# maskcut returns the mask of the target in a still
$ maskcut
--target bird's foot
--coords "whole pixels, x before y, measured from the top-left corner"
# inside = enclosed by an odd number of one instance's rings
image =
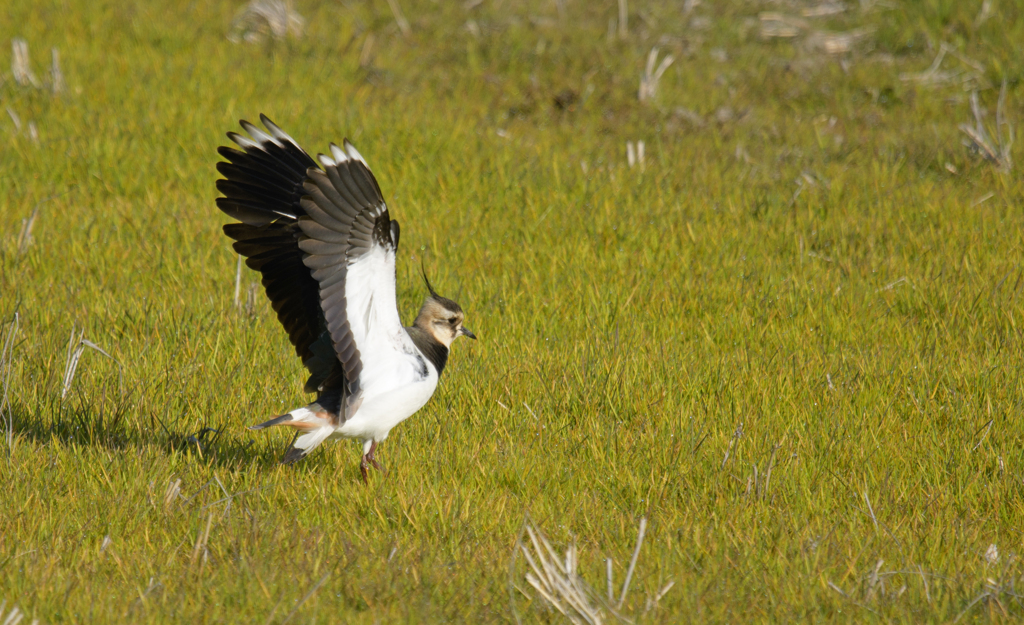
[[[368,467],[372,466],[379,471],[384,472],[384,470],[375,458],[375,451],[377,446],[377,442],[373,440],[369,451],[361,457],[360,470],[364,483],[368,483]]]

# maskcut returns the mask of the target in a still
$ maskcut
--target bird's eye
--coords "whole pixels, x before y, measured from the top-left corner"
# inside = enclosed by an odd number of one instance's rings
[[[448,319],[448,322],[453,325],[456,323],[457,319],[456,317],[452,317]]]

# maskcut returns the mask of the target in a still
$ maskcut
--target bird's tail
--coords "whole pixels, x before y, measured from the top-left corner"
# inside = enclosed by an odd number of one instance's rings
[[[308,431],[304,433],[297,433],[291,447],[287,451],[281,461],[284,464],[290,464],[299,460],[312,451],[317,447],[333,433],[335,428],[332,426],[323,426]]]
[[[253,430],[258,430],[280,425],[289,426],[298,430],[291,446],[282,459],[282,463],[289,464],[300,459],[315,449],[335,431],[335,421],[326,411],[310,409],[319,406],[311,406],[294,410],[290,412],[249,428]]]

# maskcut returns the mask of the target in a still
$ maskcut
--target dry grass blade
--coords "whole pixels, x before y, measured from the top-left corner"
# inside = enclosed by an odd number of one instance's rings
[[[8,326],[2,344],[4,348],[0,352],[0,378],[3,390],[0,402],[0,417],[6,421],[7,429],[6,433],[9,452],[13,441],[13,414],[10,409],[9,398],[10,375],[13,368],[12,362],[13,347],[19,324],[19,314],[15,313],[14,318]]]
[[[575,542],[571,543],[567,549],[564,558],[560,558],[542,532],[527,521],[525,529],[529,539],[529,545],[520,540],[518,547],[523,554],[529,569],[524,576],[526,580],[548,604],[562,614],[572,623],[585,623],[589,625],[600,625],[604,620],[602,610],[594,604],[600,601],[595,592],[578,576],[576,569],[578,562]]]
[[[213,514],[212,510],[208,516],[205,528],[197,534],[197,537],[192,555],[192,562],[194,563],[199,559],[201,567],[208,559],[209,553],[207,547],[208,542],[213,520]]]
[[[326,581],[330,575],[330,571],[327,571],[318,581],[302,598],[285,618],[282,622],[283,625],[289,622],[299,609]]]
[[[675,581],[671,580],[664,586],[659,591],[654,600],[654,603],[657,604],[669,591],[675,585]]]
[[[829,16],[844,12],[846,8],[841,5],[826,3],[821,5],[804,9],[801,17],[775,12],[764,12],[759,15],[761,38],[766,39],[792,39],[805,35],[804,45],[811,51],[821,51],[834,55],[850,53],[857,44],[861,42],[874,32],[874,28],[869,26],[857,28],[843,32],[830,32],[822,30],[812,30],[812,25],[808,18]]]
[[[646,533],[647,521],[646,517],[642,517],[640,521],[637,540],[635,547],[622,589],[618,603],[616,608],[621,608],[625,601],[643,542]]]
[[[20,118],[15,111],[11,108],[7,106],[6,110],[14,125],[16,131],[20,131],[22,126]]]
[[[614,601],[613,580],[613,560],[610,558],[606,558],[606,580],[607,600],[609,604]]]
[[[869,498],[868,494],[866,491],[862,494],[867,505],[870,516],[876,531],[878,531],[879,527],[877,519]]]
[[[255,314],[256,308],[256,304],[259,298],[259,288],[260,284],[257,282],[252,282],[247,291],[245,310],[247,315],[251,316]]]
[[[966,124],[960,124],[958,128],[969,137],[970,141],[966,145],[989,161],[995,164],[1000,171],[1009,172],[1012,168],[1012,159],[1011,150],[1013,143],[1013,131],[1012,126],[1004,117],[1007,82],[1004,80],[1001,87],[996,110],[996,118],[995,139],[988,133],[983,122],[985,114],[979,103],[977,91],[972,91],[970,99],[971,107],[975,122],[973,126]]]
[[[168,485],[168,487],[165,493],[164,502],[165,510],[169,510],[173,503],[179,500],[181,488],[181,478],[171,481]]]
[[[42,84],[32,71],[30,65],[28,44],[26,40],[19,38],[12,39],[12,71],[16,84],[23,86],[29,86],[40,88]]]
[[[1011,585],[1007,587],[1003,585],[991,578],[986,578],[983,585],[984,587],[983,591],[972,600],[958,615],[952,622],[957,623],[974,608],[974,606],[983,601],[991,607],[994,605],[1000,612],[1004,618],[1008,617],[1009,613],[999,597],[1000,594],[1007,593],[1016,600],[1017,596]]]
[[[7,114],[10,119],[11,123],[14,124],[14,130],[18,131],[22,130],[22,118],[18,118],[17,113],[14,113],[14,110],[7,106]]]
[[[409,22],[405,17],[397,0],[388,0],[388,3],[395,19],[397,25],[403,36],[408,37],[412,31]]]
[[[236,270],[234,294],[234,304],[235,308],[240,308],[241,303],[240,300],[241,280],[242,274],[242,257],[239,253],[238,257]]]
[[[17,244],[17,251],[19,255],[24,254],[28,247],[32,241],[32,229],[38,214],[38,205],[32,212],[29,217],[22,220],[22,227],[19,233]]]
[[[627,141],[627,162],[629,167],[632,168],[638,164],[643,169],[645,156],[645,144],[642,140],[635,143],[631,141]]]
[[[71,333],[67,350],[67,361],[62,386],[61,399],[64,399],[69,391],[75,375],[79,361],[86,347],[98,352],[117,363],[117,361],[111,355],[94,343],[83,338],[84,330],[79,332],[76,340],[76,330],[73,326]]]
[[[643,613],[646,614],[656,608],[661,600],[675,584],[675,580],[671,580],[666,584],[652,597],[648,595],[645,602],[645,607]]]
[[[823,17],[841,14],[847,10],[847,7],[841,3],[833,2],[826,2],[819,5],[806,7],[801,10],[801,15],[805,17]]]
[[[845,54],[851,52],[857,44],[863,41],[875,31],[873,27],[863,27],[845,32],[836,32],[816,31],[807,36],[806,45],[813,50],[820,50],[832,55]]]
[[[5,617],[4,614],[6,606],[6,601],[0,602],[0,619],[3,619],[0,625],[18,625],[25,619],[25,614],[16,606],[12,606],[11,610]],[[38,625],[38,619],[33,619],[30,625]]]
[[[62,391],[61,395],[62,399],[66,396],[76,371],[78,362],[85,348],[80,343],[80,336],[76,342],[76,330],[73,325],[67,348],[67,355],[65,371],[63,376]]]
[[[976,16],[973,27],[978,28],[992,16],[992,0],[983,0],[982,5],[977,16]]]
[[[724,468],[730,457],[737,441],[743,437],[743,424],[741,421],[736,429],[725,454],[720,468]]]
[[[19,609],[15,606],[4,620],[2,625],[18,625],[22,621],[24,617],[21,613]],[[1,612],[0,616],[2,616]]]
[[[58,49],[54,46],[51,50],[51,89],[54,94],[60,94],[66,90],[66,83],[60,65],[60,58]]]
[[[662,76],[675,59],[673,55],[666,55],[658,64],[658,59],[659,51],[657,47],[653,47],[648,56],[644,72],[641,77],[638,97],[641,102],[652,100],[656,94],[658,85]]]
[[[359,58],[359,67],[368,67],[371,63],[373,59],[373,50],[375,41],[375,37],[373,33],[369,32],[364,39]]]
[[[284,0],[252,0],[234,19],[231,26],[231,32],[228,37],[230,41],[237,43],[243,41],[253,43],[261,41],[269,35],[276,39],[283,39],[290,34],[296,37],[302,36],[305,25],[305,20],[292,6],[291,2]]]
[[[775,12],[764,12],[759,15],[759,19],[761,28],[761,36],[766,39],[779,38],[794,38],[800,35],[803,31],[809,27],[809,22],[803,19]]]
[[[918,73],[901,73],[898,78],[905,82],[915,82],[929,86],[936,86],[954,82],[959,82],[964,89],[978,89],[988,85],[984,79],[984,67],[979,63],[967,57],[948,44],[942,43],[938,52],[932,63],[925,71]],[[960,61],[965,67],[945,70],[941,69],[943,62],[947,55],[951,55]]]

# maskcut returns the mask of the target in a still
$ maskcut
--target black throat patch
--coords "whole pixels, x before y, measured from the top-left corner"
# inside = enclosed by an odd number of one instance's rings
[[[447,361],[449,350],[431,335],[416,326],[406,328],[409,335],[418,349],[434,366],[437,371],[439,378],[443,371]]]

